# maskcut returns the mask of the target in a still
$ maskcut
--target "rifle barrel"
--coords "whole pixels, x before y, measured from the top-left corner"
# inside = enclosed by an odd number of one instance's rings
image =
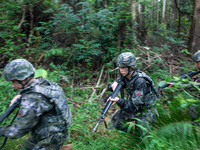
[[[200,72],[200,70],[195,72],[190,71],[186,74],[183,75],[178,78],[183,79],[190,77],[191,78],[197,74],[199,74]],[[157,89],[160,90],[167,87],[171,85],[172,84],[165,83],[167,84],[165,84],[162,86]],[[168,83],[174,83],[177,81],[171,81]]]

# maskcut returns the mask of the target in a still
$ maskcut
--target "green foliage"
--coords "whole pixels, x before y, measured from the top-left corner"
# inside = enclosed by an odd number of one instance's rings
[[[134,149],[143,150],[143,149],[147,150],[176,149],[182,150],[183,148],[184,150],[191,149],[199,149],[199,144],[200,128],[196,125],[191,122],[184,111],[179,110],[174,106],[169,108],[165,108],[160,105],[158,106],[161,107],[158,112],[159,112],[159,118],[157,118],[156,124],[153,125],[154,128],[148,128],[148,134],[144,136],[140,142],[137,141],[135,136],[131,134],[124,133],[123,132],[121,137],[123,137],[120,143],[119,144],[119,148],[120,150],[123,146],[123,149]]]
[[[74,58],[73,56],[74,61],[78,61],[79,62],[80,60],[84,60],[87,64],[87,65],[91,66],[90,62],[94,59],[93,58],[92,56],[98,56],[103,53],[99,50],[99,48],[100,44],[95,44],[95,41],[89,41],[89,42],[84,40],[80,40],[81,44],[74,44],[73,46],[75,47],[76,51],[76,53],[74,53]]]
[[[198,149],[199,147],[198,145],[199,141],[198,139],[200,135],[199,133],[199,129],[198,127],[194,127],[191,123],[183,122],[179,122],[181,123],[175,123],[167,125],[163,127],[162,128],[152,132],[149,138],[145,139],[143,143],[141,145],[143,146],[138,146],[137,149],[153,150],[157,150],[166,149],[166,150],[171,149],[185,150],[190,149]],[[196,131],[197,133],[197,134],[195,133]]]
[[[74,13],[73,8],[67,4],[63,4],[58,7],[45,11],[45,13],[52,13],[54,14],[52,18],[48,23],[40,22],[41,26],[34,29],[39,31],[40,33],[44,33],[42,36],[41,48],[46,50],[46,57],[58,57],[58,53],[61,59],[69,58],[68,62],[80,62],[92,66],[94,62],[94,58],[100,61],[108,62],[115,55],[116,51],[118,35],[115,33],[120,29],[120,25],[126,22],[128,30],[127,31],[127,39],[122,42],[129,44],[133,42],[129,37],[132,29],[129,27],[131,15],[128,9],[121,9],[124,8],[128,8],[126,3],[120,3],[120,6],[114,7],[113,6],[97,11],[91,9],[93,3],[85,2],[77,3],[78,9],[80,5],[83,8]],[[52,38],[54,39],[53,47],[51,46]],[[52,37],[48,35],[53,35]]]
[[[46,70],[42,69],[38,69],[35,71],[35,75],[34,78],[36,78],[42,76],[43,78],[47,78],[48,72]]]
[[[48,77],[49,75],[48,79],[50,79],[55,82],[59,82],[58,83],[62,81],[64,81],[68,83],[70,83],[71,76],[69,75],[71,75],[70,72],[66,66],[62,65],[56,65],[52,63],[50,64],[51,68],[48,68],[53,70],[55,71],[48,71]]]
[[[3,55],[7,57],[8,58],[13,58],[17,56],[22,53],[18,50],[20,49],[23,49],[27,43],[22,41],[24,40],[26,35],[23,33],[21,33],[21,31],[17,24],[19,22],[19,18],[18,17],[14,19],[14,16],[16,16],[12,13],[19,13],[19,12],[21,8],[20,3],[18,2],[14,4],[12,3],[15,1],[10,1],[10,3],[2,3],[0,10],[3,14],[2,16],[1,14],[0,20],[5,20],[0,22],[0,26],[1,30],[0,37],[1,42],[0,43],[0,47],[1,55]],[[15,10],[15,12],[13,11],[6,11],[9,10]]]
[[[93,104],[84,103],[86,104],[82,104],[78,107],[74,107],[72,111],[74,116],[72,125],[71,126],[71,139],[69,140],[73,141],[73,149],[77,150],[80,149],[86,150],[87,149],[97,149],[101,150],[106,149],[112,149],[113,146],[116,146],[118,139],[113,140],[111,137],[115,138],[116,133],[112,131],[106,130],[102,122],[95,133],[92,133],[92,129],[94,128],[95,124],[98,120],[98,116],[100,116],[101,109],[99,109],[99,105],[96,103],[91,103]]]
[[[146,127],[147,133],[140,142],[137,142],[135,136],[127,133],[123,133],[123,140],[118,144],[120,149],[122,146],[120,146],[123,142],[123,150],[124,149],[143,149],[147,150],[176,149],[180,150],[185,149],[183,150],[192,149],[200,149],[199,144],[200,130],[199,126],[200,108],[198,97],[199,89],[194,82],[191,82],[185,79],[183,85],[183,80],[177,79],[177,83],[172,87],[164,89],[164,94],[161,98],[161,100],[157,102],[157,108],[159,115],[156,120],[156,122],[152,126],[154,127]]]
[[[179,2],[179,8],[183,13],[180,19],[162,22],[160,15],[157,23],[156,15],[152,15],[157,11],[157,3],[152,4],[150,0],[138,0],[144,10],[142,24],[132,20],[130,2],[117,0],[111,1],[98,0],[80,1],[71,0],[64,3],[50,0],[40,1],[27,0],[25,1],[17,1],[9,0],[7,1],[1,1],[0,12],[1,10],[0,23],[0,27],[1,31],[0,36],[0,67],[4,67],[9,60],[23,57],[31,60],[31,62],[37,63],[47,70],[48,74],[41,70],[37,70],[36,76],[44,76],[62,86],[66,94],[69,99],[69,103],[72,110],[73,118],[72,126],[70,128],[71,137],[65,144],[72,143],[74,149],[115,149],[124,139],[123,149],[156,149],[154,148],[163,149],[199,149],[199,128],[191,123],[191,116],[186,115],[190,106],[199,104],[196,94],[198,88],[185,80],[187,88],[178,80],[177,84],[170,88],[164,89],[164,95],[158,105],[160,116],[157,126],[153,129],[149,129],[150,134],[144,137],[143,143],[136,142],[132,145],[134,136],[122,133],[119,134],[116,130],[105,130],[103,123],[99,125],[98,129],[96,133],[91,132],[100,115],[104,105],[100,99],[95,99],[92,103],[88,103],[99,76],[99,68],[104,64],[106,69],[104,80],[102,79],[105,85],[117,78],[118,74],[118,70],[114,71],[116,58],[121,52],[130,51],[134,53],[138,58],[138,68],[146,72],[150,75],[157,85],[161,85],[160,80],[170,81],[173,80],[170,76],[181,75],[189,70],[195,70],[195,66],[192,63],[191,58],[186,46],[188,40],[193,10],[192,8],[194,1],[183,0]],[[1,102],[1,115],[9,107],[10,101],[17,93],[12,87],[10,82],[5,82],[1,72],[0,76]],[[6,149],[21,149],[21,144],[28,136],[15,140],[9,140]],[[147,31],[147,36],[138,37],[144,30],[138,30],[138,26]],[[13,114],[2,123],[2,125],[8,125],[13,116]],[[146,46],[151,47],[149,51],[137,48],[141,46]],[[179,36],[178,33],[178,22],[181,21],[181,26]],[[96,91],[99,95],[105,87],[101,87]],[[31,22],[31,16],[30,9],[33,14],[33,25]],[[194,93],[189,91],[188,87],[195,89]],[[23,11],[25,7],[26,11],[23,21]],[[130,129],[134,127],[134,123],[130,123]],[[115,106],[108,116],[116,110]],[[41,53],[45,53],[45,57],[41,57]],[[195,122],[199,122],[199,117],[197,117]],[[142,45],[140,41],[146,40]],[[37,2],[42,2],[36,6]],[[160,7],[163,1],[160,1]],[[31,32],[31,25],[33,29]]]
[[[176,22],[164,23],[153,21],[151,21],[155,15],[149,13],[157,7],[157,3],[152,4],[150,0],[138,1],[145,9],[141,14],[145,19],[142,24],[138,24],[132,20],[130,1],[104,1],[100,0],[96,1],[71,1],[64,3],[48,0],[43,2],[30,0],[26,1],[18,1],[16,2],[9,0],[9,2],[3,0],[0,8],[2,13],[1,18],[4,21],[0,23],[1,32],[0,36],[2,56],[12,59],[16,57],[27,57],[31,56],[33,59],[37,59],[44,50],[46,53],[46,59],[53,59],[53,61],[60,59],[65,62],[69,65],[74,62],[78,62],[84,64],[92,66],[99,67],[94,65],[95,61],[93,60],[98,60],[98,64],[103,63],[101,62],[108,63],[118,53],[127,48],[132,49],[136,47],[141,39],[136,38],[137,32],[144,32],[142,31],[135,31],[134,26],[145,26],[141,28],[147,30],[148,36],[146,44],[161,47],[165,50],[175,50],[180,47],[185,49],[189,33],[188,27],[190,27],[193,2],[180,2],[180,9],[185,12],[181,19],[181,32],[178,38],[175,26],[176,26]],[[162,5],[162,1],[159,1],[160,5]],[[29,29],[32,25],[33,30]],[[30,20],[33,15],[33,21]]]

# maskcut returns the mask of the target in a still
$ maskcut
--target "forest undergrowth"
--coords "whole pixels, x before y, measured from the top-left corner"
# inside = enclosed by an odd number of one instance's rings
[[[195,39],[190,32],[192,25],[192,18],[195,17],[194,11],[195,0],[170,0],[170,2],[149,0],[128,1],[76,0],[65,1],[55,0],[27,0],[23,1],[3,0],[0,7],[1,13],[0,29],[1,27],[0,41],[0,116],[4,113],[10,105],[10,101],[17,93],[12,87],[10,82],[5,81],[3,74],[3,69],[8,62],[17,58],[23,58],[28,60],[34,65],[37,70],[36,77],[41,75],[57,83],[62,87],[66,94],[73,117],[72,123],[69,129],[70,137],[64,145],[72,145],[74,150],[110,150],[114,149],[169,150],[177,150],[200,149],[199,136],[199,88],[189,79],[180,80],[179,76],[187,73],[190,71],[197,71],[194,63],[192,59],[192,53],[197,50],[191,50],[190,40]],[[114,129],[110,130],[106,129],[103,120],[99,125],[96,131],[93,134],[92,131],[100,117],[105,104],[103,100],[110,92],[106,90],[108,84],[119,77],[118,69],[116,66],[116,59],[119,54],[128,51],[134,53],[137,59],[137,68],[149,75],[153,80],[157,87],[173,80],[177,82],[174,86],[163,89],[160,99],[156,105],[158,110],[159,116],[154,124],[146,129],[142,128],[147,134],[138,142],[133,135],[120,132]],[[4,149],[7,150],[21,150],[25,141],[30,135],[27,135],[19,139],[8,139]],[[112,115],[120,108],[114,104],[109,110],[105,120],[110,128]],[[9,125],[17,110],[15,110],[11,115],[2,122],[0,126]],[[130,130],[135,128],[134,122],[129,124]],[[0,137],[0,144],[3,144],[4,137]],[[195,118],[191,118],[191,113],[197,114]],[[163,11],[166,5],[165,18]]]
[[[68,98],[70,108],[71,108],[73,119],[70,129],[70,138],[66,141],[66,145],[71,144],[74,150],[86,150],[125,149],[179,149],[192,148],[197,149],[199,142],[199,128],[191,122],[191,117],[187,115],[189,106],[198,103],[196,97],[184,89],[186,87],[181,87],[181,89],[177,86],[171,88],[167,88],[164,92],[164,96],[161,96],[160,100],[157,105],[160,115],[156,125],[152,128],[148,128],[149,135],[143,138],[143,142],[139,143],[133,142],[134,138],[132,135],[121,133],[114,129],[112,131],[105,128],[103,120],[99,125],[96,131],[93,134],[92,131],[101,116],[101,113],[105,105],[103,100],[108,94],[112,94],[107,90],[107,84],[119,77],[119,73],[115,66],[115,57],[112,63],[106,64],[94,71],[89,70],[89,68],[80,68],[81,64],[79,64],[70,70],[66,66],[62,66],[51,65],[51,69],[47,70],[48,74],[45,75],[47,78],[60,84],[63,88]],[[156,84],[157,87],[162,82],[172,80],[174,75],[181,75],[187,73],[189,67],[193,71],[195,70],[189,56],[183,52],[180,52],[180,57],[178,57],[173,54],[165,53],[161,51],[152,51],[145,47],[141,47],[139,46],[137,51],[135,51],[138,61],[138,68],[150,75]],[[2,99],[1,104],[1,116],[8,107],[11,99],[17,94],[12,88],[9,82],[5,81],[1,71],[0,85],[1,91],[0,98]],[[28,135],[18,139],[8,139],[5,149],[20,150],[24,142],[29,136]],[[116,106],[112,106],[106,115],[106,119],[108,126],[112,125],[110,120],[112,116],[119,108]],[[8,125],[11,119],[14,115],[14,113],[4,121],[2,125]],[[123,142],[127,141],[130,141],[128,145],[123,146]],[[39,71],[38,76],[45,74]],[[1,145],[4,138],[0,137]],[[184,142],[185,139],[188,142]]]

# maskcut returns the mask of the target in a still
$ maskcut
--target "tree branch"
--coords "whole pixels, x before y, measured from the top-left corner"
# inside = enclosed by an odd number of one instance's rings
[[[25,6],[24,5],[23,11],[22,18],[19,24],[18,25],[19,29],[20,28],[25,18],[26,10]]]

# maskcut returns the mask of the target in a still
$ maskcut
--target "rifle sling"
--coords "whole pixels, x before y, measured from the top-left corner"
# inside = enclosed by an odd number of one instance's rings
[[[122,109],[120,109],[118,117],[116,121],[114,122],[113,126],[112,126],[109,128],[108,128],[106,123],[104,119],[104,124],[106,128],[110,130],[111,129],[115,128],[117,125],[122,115]]]

